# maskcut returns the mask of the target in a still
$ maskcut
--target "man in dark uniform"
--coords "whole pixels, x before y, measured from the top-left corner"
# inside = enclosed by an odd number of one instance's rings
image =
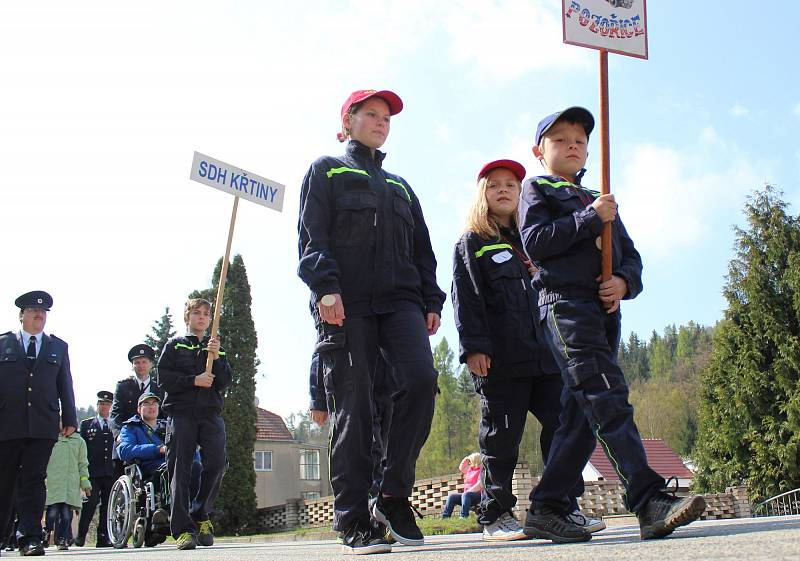
[[[52,306],[52,297],[44,291],[34,291],[22,295],[14,302],[19,308],[20,330],[0,335],[0,528],[5,528],[14,506],[14,489],[16,485],[16,504],[19,520],[17,535],[21,554],[27,556],[44,555],[41,521],[46,499],[45,478],[51,451],[59,435],[59,408],[63,427],[62,434],[69,435],[75,432],[77,424],[74,395],[67,344],[53,335],[48,336],[43,332],[48,312]]]
[[[80,425],[80,433],[86,443],[89,466],[89,476],[93,491],[83,505],[75,545],[83,547],[90,524],[99,501],[100,507],[96,545],[99,548],[112,546],[107,536],[107,512],[110,493],[115,480],[116,470],[112,458],[112,452],[114,441],[109,415],[114,395],[109,391],[99,391],[97,395],[97,415],[83,420]]]
[[[119,381],[116,387],[111,413],[112,426],[116,435],[121,428],[122,424],[133,416],[137,414],[137,406],[139,397],[144,393],[149,392],[156,394],[162,401],[164,397],[163,391],[158,386],[158,381],[155,377],[151,378],[151,374],[155,361],[155,351],[149,346],[145,344],[137,344],[128,351],[128,359],[132,364],[134,375]],[[161,413],[160,418],[166,418],[165,414]]]

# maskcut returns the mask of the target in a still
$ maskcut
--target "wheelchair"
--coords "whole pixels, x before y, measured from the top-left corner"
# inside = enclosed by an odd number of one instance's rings
[[[148,477],[144,477],[138,462],[125,466],[125,473],[116,480],[111,489],[107,518],[108,537],[114,547],[120,549],[127,547],[128,540],[132,537],[133,548],[153,547],[165,541],[170,532],[169,524],[153,525],[153,513],[160,508],[169,513],[170,490],[168,472],[164,464]]]

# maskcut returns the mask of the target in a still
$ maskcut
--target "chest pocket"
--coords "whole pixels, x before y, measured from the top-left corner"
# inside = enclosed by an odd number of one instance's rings
[[[7,348],[0,351],[0,363],[13,363],[19,361],[19,356],[17,352],[12,348]]]
[[[392,202],[395,215],[395,223],[394,227],[396,248],[400,254],[410,259],[414,249],[413,242],[414,220],[410,202],[406,197],[405,193],[400,193],[395,191]]]
[[[528,274],[523,274],[522,268],[516,257],[498,264],[489,257],[487,261],[487,267],[488,285],[491,295],[487,295],[487,301],[492,303],[501,311],[529,311],[530,309],[527,290],[532,290],[528,282]]]
[[[347,190],[336,199],[335,204],[336,211],[332,239],[332,244],[337,247],[375,245],[375,230],[377,199],[376,194],[369,190]]]

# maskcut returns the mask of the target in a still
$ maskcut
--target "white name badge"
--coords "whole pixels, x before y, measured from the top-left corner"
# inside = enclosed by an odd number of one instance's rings
[[[492,256],[492,260],[497,263],[504,263],[512,258],[512,254],[506,250],[493,255]]]

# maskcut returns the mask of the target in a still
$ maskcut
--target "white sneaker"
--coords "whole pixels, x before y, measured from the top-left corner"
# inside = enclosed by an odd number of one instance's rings
[[[515,518],[507,512],[504,512],[494,523],[483,526],[483,541],[511,541],[525,539],[527,538],[522,529]]]
[[[571,522],[586,529],[591,533],[598,532],[606,528],[605,522],[601,519],[592,518],[586,515],[579,510],[575,510],[575,511],[567,515],[567,519]]]

